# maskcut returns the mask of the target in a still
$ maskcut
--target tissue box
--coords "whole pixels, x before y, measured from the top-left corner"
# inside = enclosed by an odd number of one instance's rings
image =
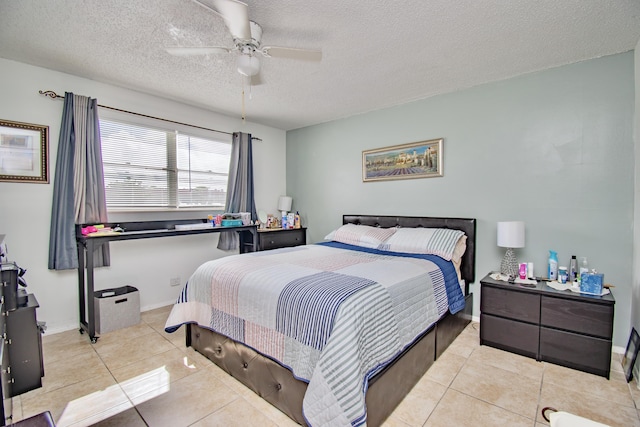
[[[243,224],[241,219],[223,219],[221,223],[222,226],[225,227],[238,226],[242,226]]]
[[[604,274],[583,273],[580,278],[580,292],[595,295],[601,295],[603,290],[604,278]]]

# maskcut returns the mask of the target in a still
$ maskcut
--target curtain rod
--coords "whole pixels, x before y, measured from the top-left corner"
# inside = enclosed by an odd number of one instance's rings
[[[98,104],[99,107],[116,111],[134,115],[142,117],[154,119],[163,121],[175,124],[187,126],[204,130],[217,132],[229,135],[233,135],[233,133],[208,128],[190,124],[152,116],[130,111],[108,106]],[[53,99],[59,98],[60,99],[64,99],[65,97],[57,94],[53,91],[49,90],[45,91],[39,90],[38,93],[45,96],[49,97]],[[252,140],[262,141],[262,139],[252,136]]]

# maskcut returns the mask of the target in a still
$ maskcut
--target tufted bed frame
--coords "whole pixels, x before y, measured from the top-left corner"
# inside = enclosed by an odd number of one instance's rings
[[[476,219],[457,218],[381,216],[357,215],[343,215],[343,225],[348,223],[384,227],[422,227],[460,229],[467,235],[467,248],[461,262],[461,275],[465,282],[465,309],[455,315],[447,313],[389,365],[370,380],[366,396],[367,426],[380,426],[429,368],[472,319],[473,295],[469,293],[469,284],[475,281],[475,241]],[[302,411],[302,402],[307,386],[305,382],[295,379],[290,371],[271,359],[227,337],[190,323],[186,332],[186,345],[192,347],[298,423],[306,426]]]

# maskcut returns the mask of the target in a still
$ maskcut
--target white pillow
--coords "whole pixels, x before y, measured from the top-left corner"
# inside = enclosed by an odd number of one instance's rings
[[[386,240],[396,232],[397,228],[384,228],[352,224],[345,224],[336,230],[328,234],[325,238],[325,240],[331,240],[347,244],[376,249]]]
[[[449,261],[453,260],[459,262],[462,255],[466,247],[466,237],[463,231],[457,230],[441,228],[398,228],[396,232],[383,243],[379,248],[386,251],[437,255]]]

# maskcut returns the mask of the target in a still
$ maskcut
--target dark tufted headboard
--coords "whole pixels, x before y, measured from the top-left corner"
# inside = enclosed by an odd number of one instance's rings
[[[385,228],[394,227],[401,227],[416,228],[420,227],[437,228],[445,228],[461,230],[467,235],[466,250],[462,258],[461,267],[461,274],[466,283],[466,293],[468,293],[469,284],[475,282],[475,248],[476,226],[476,219],[464,218],[422,217],[388,216],[356,215],[343,215],[343,224],[349,223],[381,227]]]

